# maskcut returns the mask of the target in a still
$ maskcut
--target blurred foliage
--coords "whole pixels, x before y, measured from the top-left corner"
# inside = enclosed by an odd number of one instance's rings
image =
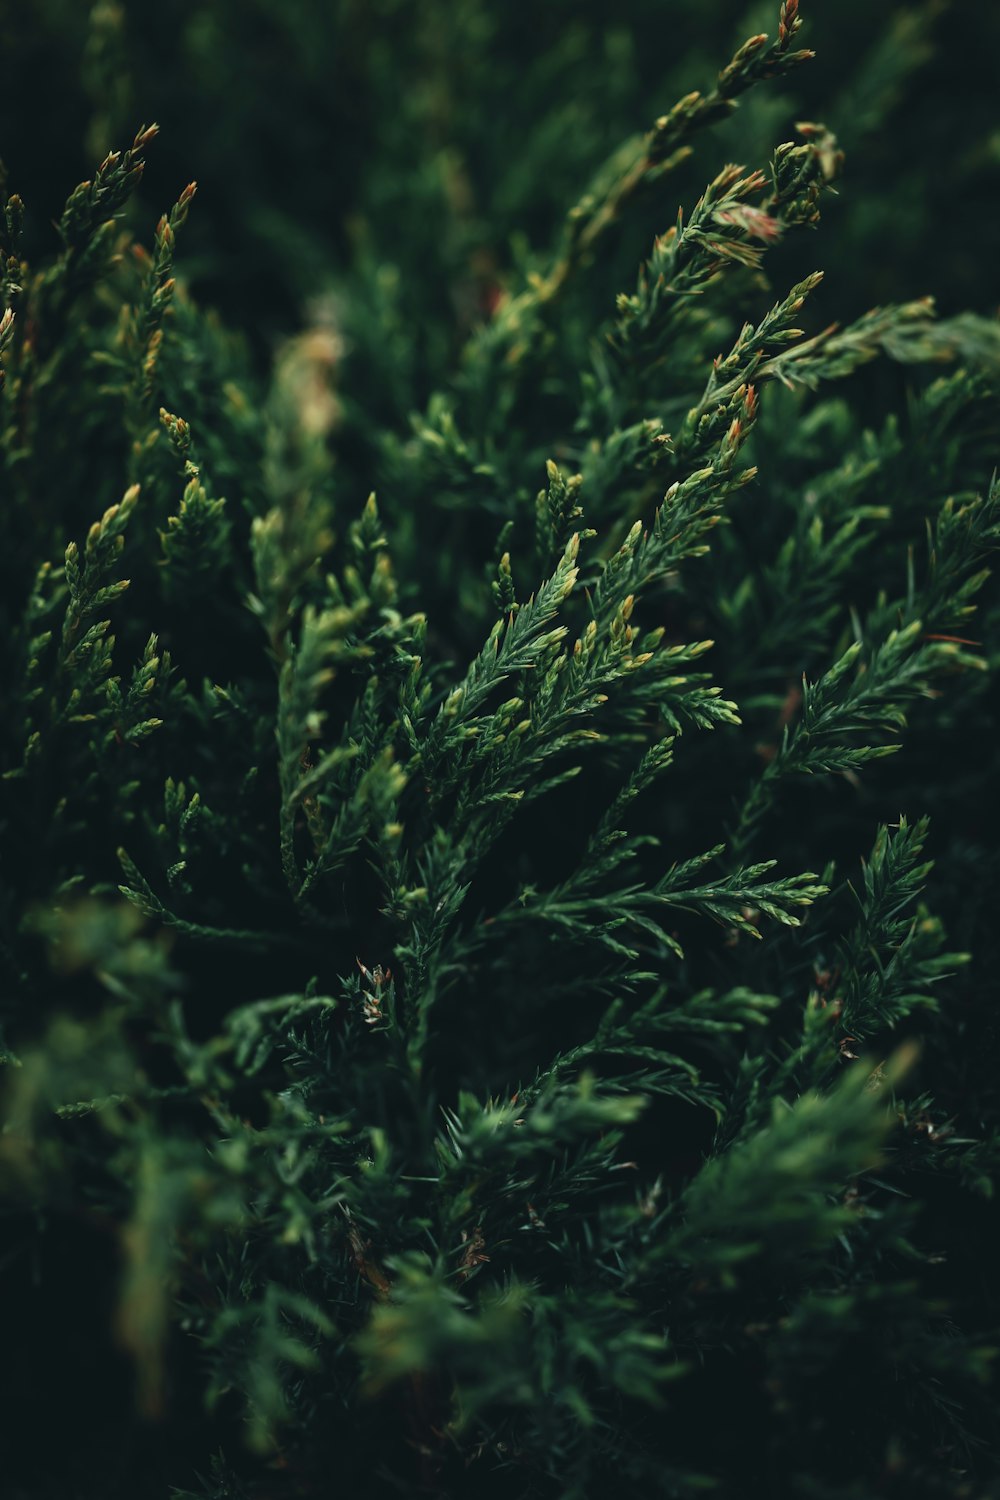
[[[610,152],[691,88],[701,87],[744,36],[771,28],[773,6],[728,0],[628,0],[617,6],[554,0],[532,13],[486,0],[209,0],[164,0],[154,7],[125,0],[40,0],[22,7],[0,5],[0,47],[5,73],[0,122],[3,155],[16,180],[33,184],[30,250],[41,244],[60,207],[67,177],[81,175],[144,119],[156,119],[164,131],[139,200],[152,215],[194,173],[203,186],[186,253],[186,274],[198,295],[263,344],[295,325],[305,300],[351,281],[349,299],[358,297],[358,273],[393,279],[413,361],[431,374],[454,338],[489,307],[496,280],[522,259],[546,250],[566,211]],[[807,17],[816,63],[765,95],[759,94],[717,135],[717,159],[758,160],[794,118],[827,120],[850,161],[843,201],[827,209],[839,248],[832,299],[843,317],[878,302],[935,293],[945,311],[991,308],[997,289],[980,283],[980,269],[1000,259],[995,199],[1000,175],[1000,147],[992,87],[1000,20],[990,6],[977,10],[974,46],[958,0],[905,4],[844,0]],[[694,166],[630,224],[608,283],[616,289],[649,240],[703,184]]]

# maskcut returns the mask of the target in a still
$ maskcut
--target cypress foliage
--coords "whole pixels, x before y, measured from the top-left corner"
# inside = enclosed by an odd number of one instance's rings
[[[241,337],[184,285],[184,247],[207,194],[185,186],[158,222],[147,217],[142,174],[160,146],[153,124],[110,153],[163,20],[104,3],[89,16],[84,69],[100,163],[49,226],[33,216],[30,178],[4,177],[0,228],[2,757],[0,929],[6,1461],[13,1500],[144,1496],[196,1500],[293,1500],[337,1494],[517,1497],[984,1497],[995,1493],[998,1299],[986,1256],[997,1230],[998,1129],[992,710],[1000,615],[987,564],[1000,536],[1000,326],[989,311],[987,223],[970,285],[944,252],[944,315],[889,265],[868,271],[884,142],[907,165],[893,113],[943,25],[934,6],[871,23],[844,118],[793,123],[808,51],[795,0],[694,88],[704,40],[692,8],[678,7],[678,102],[651,110],[645,131],[615,148],[558,93],[588,34],[552,24],[517,72],[517,29],[501,6],[263,6],[268,28],[293,30],[306,94],[319,87],[310,39],[342,41],[337,115],[357,96],[374,120],[347,246],[324,247],[316,208],[258,182],[239,223],[302,250],[255,285],[219,289]],[[524,159],[467,104],[490,58],[534,123]],[[329,250],[333,290],[267,360],[266,344]],[[395,14],[427,91],[394,102],[399,56],[376,33]],[[192,56],[216,59],[231,6],[186,13]],[[615,116],[648,69],[614,53],[604,59]],[[503,156],[489,224],[468,197]],[[851,150],[876,158],[852,220]],[[876,308],[850,307],[857,287],[888,291]],[[457,118],[434,110],[447,75]]]

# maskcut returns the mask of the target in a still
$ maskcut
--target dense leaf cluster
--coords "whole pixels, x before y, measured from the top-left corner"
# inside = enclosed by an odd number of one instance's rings
[[[1,748],[0,979],[5,1124],[1,1142],[12,1495],[290,1500],[336,1493],[510,1496],[987,1496],[998,1481],[993,1373],[1000,1308],[986,1268],[1000,1146],[992,985],[996,856],[983,806],[995,774],[990,700],[1000,621],[985,562],[1000,537],[1000,325],[981,311],[943,315],[910,294],[837,324],[815,317],[824,218],[845,167],[838,138],[878,131],[934,31],[933,6],[867,57],[870,118],[794,125],[781,102],[808,61],[797,0],[787,0],[706,87],[688,91],[600,165],[597,126],[563,165],[569,214],[547,250],[514,241],[509,264],[483,263],[482,224],[457,212],[431,263],[449,274],[418,293],[364,242],[310,326],[281,345],[268,373],[174,275],[195,186],[149,231],[135,205],[158,128],[144,127],[72,193],[48,240],[5,182],[0,230]],[[370,224],[393,221],[411,155],[409,112],[434,120],[436,91],[380,120]],[[553,92],[503,203],[537,225],[547,161],[577,116]],[[86,63],[111,114],[131,107],[120,55],[128,7],[95,6]],[[473,59],[510,57],[503,6],[450,6],[437,83],[465,26]],[[435,191],[462,194],[443,116],[418,162]],[[336,25],[365,29],[376,100],[392,68],[364,7],[343,4]],[[525,65],[530,85],[574,62],[572,32]],[[738,108],[748,166],[719,158]],[[622,279],[635,229],[653,217],[657,235]],[[401,256],[418,262],[429,224],[409,221]],[[291,260],[297,243],[278,205],[275,237]],[[309,35],[318,6],[284,6]],[[303,257],[319,231],[302,206]],[[191,5],[188,28],[221,24]]]

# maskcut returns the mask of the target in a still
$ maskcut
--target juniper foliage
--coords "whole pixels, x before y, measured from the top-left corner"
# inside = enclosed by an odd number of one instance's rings
[[[699,91],[686,90],[575,188],[561,232],[483,274],[488,317],[439,305],[419,336],[406,317],[412,294],[362,239],[345,282],[355,293],[279,349],[271,372],[192,297],[181,276],[193,183],[152,227],[136,205],[158,127],[144,126],[71,193],[45,250],[18,193],[3,189],[0,435],[3,493],[2,1054],[6,1076],[3,1169],[13,1495],[281,1500],[335,1493],[582,1497],[596,1494],[986,1497],[998,1479],[993,1371],[1000,1312],[986,1264],[1000,1151],[992,977],[991,703],[1000,619],[986,564],[1000,537],[1000,326],[980,310],[946,315],[908,294],[838,324],[814,317],[824,226],[852,145],[885,118],[933,30],[933,6],[868,56],[869,116],[789,125],[786,94],[811,58],[792,0]],[[128,7],[95,7],[86,65],[110,117],[132,107],[119,56]],[[411,151],[405,103],[381,122],[386,223]],[[509,195],[535,224],[548,138],[567,139],[557,103]],[[502,7],[449,7],[448,46],[466,29],[505,58]],[[739,109],[749,165],[726,164],[717,147]],[[29,1404],[65,1435],[62,1452],[27,1437]],[[476,261],[472,231],[437,249],[467,268]],[[622,277],[636,228],[653,216],[657,235]],[[404,254],[418,259],[427,225],[415,221]],[[373,98],[392,69],[374,50]]]

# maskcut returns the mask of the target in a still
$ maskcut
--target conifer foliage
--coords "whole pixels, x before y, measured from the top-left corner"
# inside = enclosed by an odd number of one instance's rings
[[[48,236],[31,227],[31,181],[4,180],[0,244],[2,1010],[6,1449],[14,1500],[173,1496],[175,1500],[300,1500],[336,1494],[519,1497],[762,1495],[824,1500],[993,1494],[999,1304],[987,1265],[1000,1151],[990,898],[999,868],[981,803],[992,784],[991,693],[1000,622],[986,562],[1000,537],[1000,324],[981,310],[947,314],[909,296],[831,324],[821,273],[826,208],[854,190],[835,128],[784,116],[809,52],[796,0],[784,0],[770,26],[595,169],[554,241],[482,273],[478,315],[426,299],[426,326],[406,321],[413,297],[361,240],[351,272],[267,372],[179,280],[194,183],[151,225],[136,196],[159,131],[145,125],[75,189]],[[88,66],[113,68],[118,7],[96,7]],[[747,148],[772,131],[759,160],[725,163],[745,103]]]

